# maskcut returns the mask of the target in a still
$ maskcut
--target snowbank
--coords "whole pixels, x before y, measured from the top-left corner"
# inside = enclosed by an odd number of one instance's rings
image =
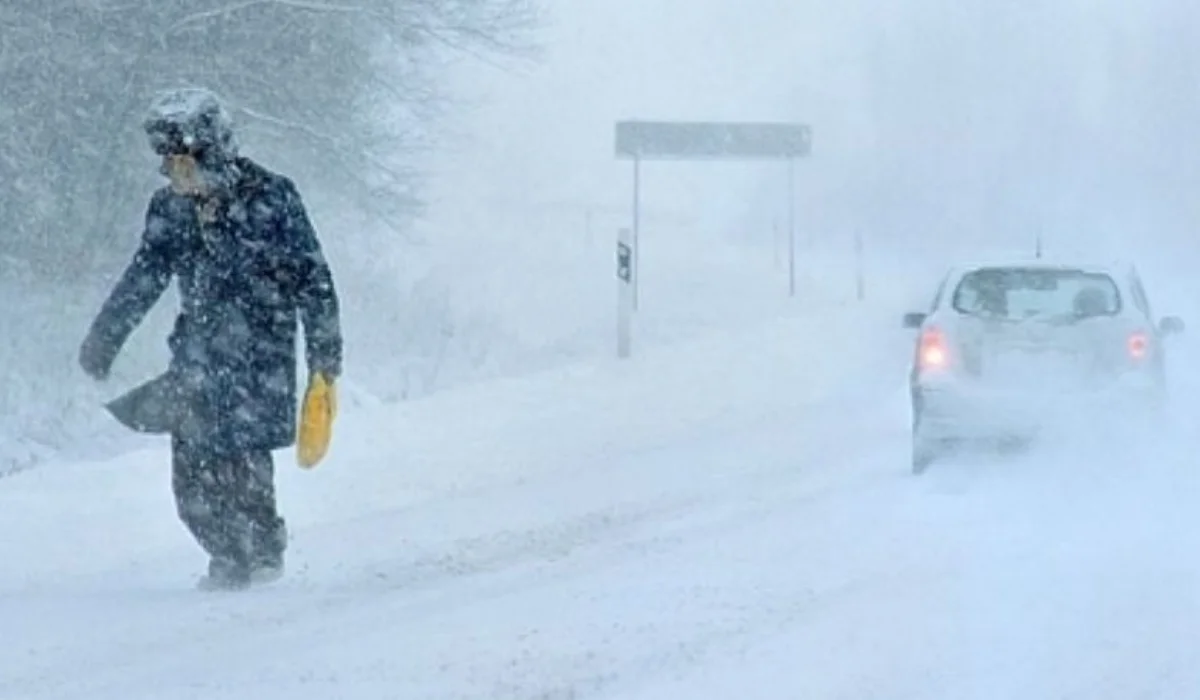
[[[558,228],[521,232],[500,227],[472,236],[465,229],[429,251],[414,246],[403,267],[382,255],[376,269],[366,269],[361,259],[346,257],[333,241],[330,252],[344,299],[347,353],[343,394],[347,406],[393,403],[476,382],[524,374],[614,356],[616,319],[615,242],[611,231],[564,235]],[[101,410],[102,401],[158,373],[166,362],[165,336],[174,310],[174,291],[167,293],[116,363],[112,378],[102,385],[90,381],[76,366],[77,347],[108,286],[103,283],[84,288],[42,286],[10,262],[0,279],[0,288],[11,301],[4,315],[13,329],[0,353],[11,380],[0,400],[0,473],[28,467],[57,455],[99,458],[118,454],[139,443]],[[666,346],[717,331],[752,327],[774,318],[833,311],[854,300],[853,259],[840,250],[801,255],[796,298],[787,296],[787,271],[769,249],[731,243],[685,227],[650,227],[642,243],[640,306],[634,329],[635,352]],[[880,294],[895,283],[878,264],[869,274],[869,294]],[[725,364],[752,360],[724,357]]]
[[[876,387],[881,379],[900,387],[906,355],[902,345],[907,340],[890,308],[847,303],[806,310],[799,308],[787,316],[640,349],[629,360],[601,359],[465,386],[397,406],[363,408],[339,421],[338,435],[326,469],[304,477],[328,482],[304,491],[321,493],[318,503],[309,504],[332,516],[353,504],[353,510],[394,509],[415,498],[526,478],[561,467],[564,455],[587,455],[603,460],[603,455],[646,451],[695,440],[715,432],[749,429],[797,406],[816,405],[857,382]],[[853,376],[867,366],[871,376]],[[892,363],[872,361],[890,354]]]

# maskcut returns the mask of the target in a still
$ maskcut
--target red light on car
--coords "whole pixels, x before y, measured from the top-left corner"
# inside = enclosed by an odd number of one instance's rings
[[[1131,358],[1138,360],[1145,358],[1148,351],[1149,341],[1147,335],[1141,332],[1135,332],[1128,337],[1127,344],[1127,349]]]
[[[936,369],[944,367],[948,364],[949,356],[942,333],[934,329],[929,329],[922,334],[918,354],[920,368],[925,369]]]

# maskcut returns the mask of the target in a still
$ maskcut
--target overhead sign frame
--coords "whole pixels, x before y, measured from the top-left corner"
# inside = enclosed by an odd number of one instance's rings
[[[614,146],[616,158],[633,162],[633,220],[632,224],[633,308],[637,309],[640,217],[640,170],[642,161],[787,161],[787,200],[789,243],[789,296],[795,296],[795,221],[794,166],[796,159],[810,156],[812,151],[812,129],[808,124],[777,122],[721,122],[624,120],[615,122]]]
[[[803,124],[768,122],[676,122],[631,120],[616,122],[615,147],[617,157],[622,159],[684,161],[707,160],[782,160],[806,157],[811,153],[811,128]]]

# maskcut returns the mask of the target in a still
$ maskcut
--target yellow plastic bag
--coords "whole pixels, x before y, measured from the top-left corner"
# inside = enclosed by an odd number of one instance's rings
[[[337,410],[336,387],[319,372],[312,375],[302,403],[298,431],[296,451],[299,466],[306,469],[314,468],[326,455],[332,438],[332,429]]]

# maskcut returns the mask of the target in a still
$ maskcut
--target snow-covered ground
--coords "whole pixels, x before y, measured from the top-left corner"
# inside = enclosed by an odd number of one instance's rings
[[[1200,689],[1200,573],[1195,553],[1200,545],[1200,477],[1189,460],[1200,441],[1173,427],[1154,440],[1126,436],[1062,446],[1007,460],[969,459],[914,478],[908,473],[903,374],[907,337],[898,324],[899,303],[830,302],[787,306],[765,318],[642,349],[632,361],[599,360],[463,387],[399,405],[350,406],[340,420],[336,451],[316,472],[302,472],[280,453],[281,499],[293,532],[289,577],[276,585],[239,594],[203,594],[189,588],[204,562],[173,517],[165,450],[157,443],[112,461],[64,463],[0,481],[0,617],[0,698],[586,698],[1058,698],[1189,697]]]

